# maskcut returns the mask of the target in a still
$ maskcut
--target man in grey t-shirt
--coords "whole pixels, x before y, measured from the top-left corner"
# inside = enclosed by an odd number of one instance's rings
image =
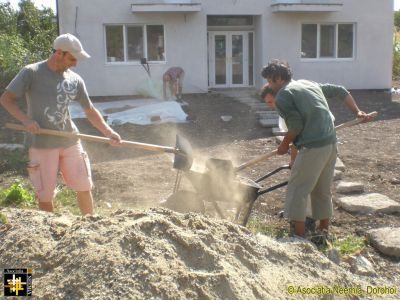
[[[90,165],[86,154],[83,150],[79,140],[37,134],[40,128],[50,129],[69,132],[78,132],[77,128],[71,119],[69,105],[71,101],[79,102],[91,124],[109,138],[111,144],[118,144],[121,140],[119,135],[107,125],[100,113],[92,104],[88,95],[84,82],[81,77],[69,69],[77,65],[77,61],[90,57],[84,50],[79,40],[71,34],[64,34],[57,37],[53,44],[54,52],[48,60],[29,65],[23,68],[19,73],[10,83],[0,98],[0,102],[11,115],[21,122],[32,135],[32,144],[30,145],[28,171],[38,199],[40,209],[52,212],[56,186],[57,172],[61,171],[66,184],[77,192],[77,201],[82,214],[93,214],[93,200],[91,192],[92,184],[90,172]],[[28,107],[27,113],[23,112],[16,103],[17,97],[26,96]]]

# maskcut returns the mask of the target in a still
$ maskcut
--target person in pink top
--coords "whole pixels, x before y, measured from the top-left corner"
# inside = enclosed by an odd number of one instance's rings
[[[169,86],[170,93],[172,97],[176,97],[177,100],[181,100],[182,96],[182,87],[184,75],[185,74],[184,70],[180,67],[170,67],[163,75],[163,95],[164,99],[167,99],[167,83]]]

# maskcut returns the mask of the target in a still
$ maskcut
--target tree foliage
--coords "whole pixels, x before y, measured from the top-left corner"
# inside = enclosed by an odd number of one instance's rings
[[[17,31],[16,14],[13,10],[10,5],[10,3],[0,3],[0,33],[3,34],[16,34]]]
[[[399,79],[400,77],[400,32],[396,30],[394,33],[393,44],[393,58],[392,75],[394,79]]]
[[[40,9],[36,8],[31,0],[20,0],[18,10],[14,10],[9,3],[0,3],[0,90],[5,87],[8,83],[24,65],[45,59],[51,54],[52,48],[52,43],[57,34],[57,26],[54,21],[55,15],[51,9],[44,8]]]
[[[396,30],[399,31],[400,31],[400,9],[399,11],[395,11],[394,14],[394,25]]]

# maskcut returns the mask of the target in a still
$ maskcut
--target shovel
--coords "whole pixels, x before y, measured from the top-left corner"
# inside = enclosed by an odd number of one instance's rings
[[[234,168],[230,160],[213,158],[208,159],[206,166],[214,172],[219,171],[226,176],[235,174],[235,173],[244,169],[257,163],[268,159],[278,154],[276,149],[270,152],[259,156]],[[343,123],[335,127],[336,130],[338,130],[359,124],[359,123],[363,122],[363,118],[356,118],[356,119]],[[377,113],[375,110],[367,115],[372,118],[376,117]]]
[[[140,149],[157,152],[171,153],[175,154],[173,165],[173,168],[180,170],[188,170],[191,168],[193,161],[193,157],[192,148],[189,142],[181,136],[177,135],[176,138],[176,144],[175,148],[171,147],[149,144],[137,142],[122,140],[118,146],[130,148]],[[47,129],[40,129],[38,134],[42,134],[46,135],[57,136],[68,138],[78,138],[84,140],[103,143],[109,143],[111,139],[103,137],[69,132],[65,132]],[[6,123],[4,127],[11,129],[23,131],[28,131],[24,126],[18,124]]]
[[[277,150],[273,150],[273,151],[257,157],[251,160],[240,165],[233,170],[236,172],[246,168],[247,167],[255,164],[261,161],[263,161],[267,159],[276,155],[277,155]],[[359,124],[363,122],[363,118],[356,118],[356,119],[343,123],[335,127],[336,130],[338,130],[349,127]],[[378,113],[375,111],[368,114],[366,115],[372,118],[376,117]]]

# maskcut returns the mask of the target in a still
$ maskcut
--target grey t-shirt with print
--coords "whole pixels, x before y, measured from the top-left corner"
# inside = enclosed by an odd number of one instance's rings
[[[5,89],[19,97],[25,96],[27,101],[28,111],[28,116],[37,122],[41,128],[70,132],[78,132],[78,129],[71,119],[69,109],[69,105],[72,100],[79,102],[84,109],[90,108],[92,104],[88,95],[84,82],[80,76],[74,72],[68,69],[61,74],[53,71],[49,68],[46,61],[25,66]],[[72,146],[77,143],[77,139],[70,139],[46,135],[32,135],[31,147],[38,148],[59,148]]]

